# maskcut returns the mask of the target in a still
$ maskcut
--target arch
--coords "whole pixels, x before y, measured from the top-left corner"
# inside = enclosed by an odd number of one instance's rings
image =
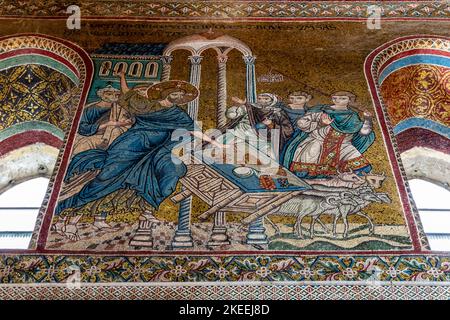
[[[129,65],[125,62],[119,62],[115,64],[113,68],[113,75],[116,76],[118,75],[119,70],[124,71],[122,72],[127,72],[128,66]]]
[[[146,64],[146,66],[144,76],[146,78],[154,78],[156,77],[158,73],[159,65],[157,62],[151,61]]]
[[[206,50],[212,48],[224,48],[227,50],[236,49],[246,56],[252,56],[252,51],[245,43],[238,39],[227,35],[217,34],[211,32],[207,33],[201,34],[196,34],[180,38],[169,43],[165,49],[163,53],[164,56],[170,56],[174,50],[185,50],[189,51],[193,55],[200,55]]]
[[[133,77],[137,77],[137,78],[141,77],[143,66],[141,62],[134,62],[129,66],[128,75],[129,75]]]
[[[438,185],[450,191],[450,155],[445,153],[428,148],[422,147],[415,147],[401,153],[402,162],[406,173],[409,179],[420,179],[428,181]]]
[[[59,150],[67,139],[72,138],[76,132],[74,122],[78,121],[81,116],[82,108],[85,102],[92,78],[93,64],[89,56],[83,49],[68,41],[50,36],[38,34],[19,34],[0,38],[0,71],[23,66],[42,67],[53,70],[67,78],[73,84],[67,87],[71,89],[53,101],[48,107],[59,108],[63,102],[67,102],[67,106],[71,110],[65,110],[63,115],[67,120],[67,130],[63,130],[58,123],[49,122],[39,118],[19,122],[0,130],[0,165],[2,173],[0,184],[0,193],[20,183],[39,176],[51,177],[56,162]],[[4,114],[4,110],[0,110],[0,120]]]
[[[99,72],[99,76],[108,76],[110,74],[112,66],[112,61],[103,61],[100,67]]]
[[[396,139],[393,143],[395,150],[390,150],[389,155],[393,154],[397,151],[401,152],[405,171],[408,177],[429,180],[448,188],[448,175],[442,174],[443,169],[450,167],[449,149],[450,145],[450,133],[448,116],[439,116],[430,108],[438,108],[440,103],[444,104],[443,99],[448,99],[449,95],[444,86],[450,79],[450,37],[427,35],[416,35],[398,38],[380,46],[370,53],[366,59],[364,69],[366,78],[372,98],[383,132],[391,132],[383,137],[390,140],[395,135]],[[411,84],[407,88],[399,85],[394,85],[389,82],[396,77],[403,80],[410,80]],[[428,87],[421,88],[413,81],[424,74],[428,77],[423,85]],[[432,97],[429,92],[435,92]],[[434,103],[429,105],[428,100]]]

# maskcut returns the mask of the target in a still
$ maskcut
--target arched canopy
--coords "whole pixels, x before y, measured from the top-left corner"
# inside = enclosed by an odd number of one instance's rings
[[[216,50],[220,54],[225,54],[234,49],[238,50],[245,56],[252,56],[252,51],[248,46],[240,40],[230,36],[211,32],[208,33],[191,35],[175,40],[168,44],[163,54],[165,56],[170,56],[174,50],[187,50],[194,56],[201,55],[206,50],[212,48]]]

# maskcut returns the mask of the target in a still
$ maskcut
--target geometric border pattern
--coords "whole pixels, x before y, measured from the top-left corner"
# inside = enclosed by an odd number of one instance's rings
[[[125,2],[117,0],[101,1],[67,1],[50,0],[43,2],[37,2],[32,6],[23,5],[19,2],[11,2],[0,7],[0,16],[7,17],[37,18],[35,17],[68,18],[66,11],[69,5],[78,4],[81,10],[83,19],[96,18],[94,19],[111,18],[124,19],[128,18],[151,19],[188,19],[193,20],[197,19],[220,20],[233,18],[250,20],[255,19],[278,20],[312,18],[327,20],[333,19],[346,20],[364,20],[370,17],[369,7],[377,4],[377,2],[359,1],[253,1],[183,1],[177,0],[155,1],[137,0]],[[428,19],[432,20],[450,18],[450,12],[447,1],[383,1],[381,7],[381,18],[388,19]]]
[[[376,285],[360,284],[325,284],[321,283],[301,284],[292,283],[284,284],[251,284],[241,285],[231,284],[221,285],[216,283],[212,284],[194,284],[179,286],[157,283],[145,285],[116,284],[94,285],[84,285],[80,287],[69,287],[62,285],[0,285],[0,296],[5,300],[29,300],[33,299],[46,300],[62,299],[79,300],[104,300],[108,299],[125,300],[235,300],[363,300],[450,300],[450,282],[443,285],[409,283],[404,285],[380,283]]]

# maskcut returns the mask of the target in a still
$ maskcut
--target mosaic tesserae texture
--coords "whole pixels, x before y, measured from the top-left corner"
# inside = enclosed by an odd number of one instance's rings
[[[430,250],[406,182],[400,153],[418,146],[449,153],[450,64],[449,11],[445,2],[390,2],[374,7],[372,2],[206,2],[84,2],[71,9],[82,14],[79,27],[66,12],[68,5],[56,1],[51,5],[40,4],[31,9],[12,3],[0,20],[0,165],[9,170],[27,154],[58,160],[15,172],[23,180],[35,173],[52,176],[28,250],[2,251],[0,262],[0,295],[34,297],[45,291],[48,298],[134,296],[154,298],[206,298],[232,296],[284,298],[287,293],[299,299],[325,294],[326,298],[349,297],[356,290],[363,290],[362,298],[379,298],[389,293],[398,297],[421,298],[432,288],[428,297],[447,298],[450,256]],[[0,188],[7,189],[14,179],[6,175]],[[75,277],[80,285],[75,288],[67,287]],[[190,291],[177,290],[189,284]]]

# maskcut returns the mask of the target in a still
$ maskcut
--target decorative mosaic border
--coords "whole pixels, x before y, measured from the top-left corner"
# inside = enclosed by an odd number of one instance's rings
[[[417,35],[410,37],[404,37],[392,40],[387,47],[386,44],[382,45],[383,49],[375,58],[372,64],[372,75],[376,80],[378,85],[380,72],[381,68],[384,68],[387,62],[392,63],[392,62],[401,58],[399,57],[392,61],[389,60],[402,53],[407,51],[424,49],[429,50],[440,50],[446,52],[450,52],[450,38],[446,38],[441,36],[425,36]],[[450,12],[450,1],[448,7]]]
[[[434,284],[430,285],[410,283],[403,285],[384,283],[369,285],[364,283],[352,284],[346,283],[338,284],[310,283],[300,285],[296,283],[268,284],[258,283],[244,285],[234,284],[199,284],[169,285],[161,283],[156,284],[141,284],[137,285],[125,284],[84,285],[79,288],[75,287],[69,288],[64,285],[0,285],[0,297],[5,300],[28,300],[32,299],[47,300],[61,299],[82,300],[101,300],[105,299],[126,300],[180,300],[184,299],[193,300],[285,300],[416,300],[450,300],[450,283],[439,285]]]
[[[155,1],[142,0],[122,2],[117,0],[95,1],[85,1],[51,0],[43,2],[37,2],[30,6],[25,2],[2,0],[0,4],[0,16],[7,18],[17,17],[28,18],[44,17],[51,18],[68,18],[67,7],[76,4],[80,6],[83,19],[117,18],[122,19],[132,18],[149,19],[207,19],[211,20],[238,19],[259,19],[278,20],[310,18],[328,20],[333,19],[346,20],[363,20],[368,18],[370,14],[369,7],[378,4],[381,8],[381,18],[388,19],[450,19],[450,9],[447,1],[382,1],[325,1],[227,1],[210,0],[206,1],[181,0]]]
[[[355,282],[362,281],[373,284],[385,281],[390,282],[398,282],[413,281],[419,284],[429,283],[450,282],[450,256],[424,255],[378,256],[284,256],[249,255],[239,256],[103,256],[97,255],[87,256],[83,255],[71,256],[25,254],[23,255],[5,255],[0,257],[0,283],[19,284],[42,284],[67,283],[73,281],[75,275],[80,283],[156,283],[219,282],[230,283],[237,282],[246,284],[253,281],[268,283],[294,281],[300,284],[308,281]]]
[[[30,49],[41,49],[59,55],[65,59],[75,67],[79,75],[79,83],[75,92],[73,101],[77,101],[77,105],[74,109],[74,118],[80,117],[83,108],[79,106],[84,104],[89,89],[93,74],[93,62],[87,53],[80,47],[68,41],[50,36],[41,34],[18,34],[0,38],[0,53],[14,55],[14,52],[20,50],[22,51]],[[46,194],[43,201],[42,205],[37,217],[36,226],[30,242],[30,248],[35,248],[40,228],[45,217],[44,213],[49,202],[52,190],[54,186],[54,182],[58,174],[58,170],[55,169],[50,179]],[[61,162],[65,156],[64,152],[60,152],[54,167],[58,168]],[[63,140],[62,151],[68,143],[68,137],[74,135],[67,132]],[[72,125],[71,132],[75,130]]]
[[[52,37],[44,35],[34,34],[19,34],[0,38],[0,53],[7,53],[22,49],[41,49],[57,55],[65,59],[75,67],[79,74],[80,83],[79,86],[82,87],[83,83],[86,79],[87,75],[86,64],[85,66],[86,61],[81,57],[79,53],[75,51],[67,45],[68,43],[61,42]]]

